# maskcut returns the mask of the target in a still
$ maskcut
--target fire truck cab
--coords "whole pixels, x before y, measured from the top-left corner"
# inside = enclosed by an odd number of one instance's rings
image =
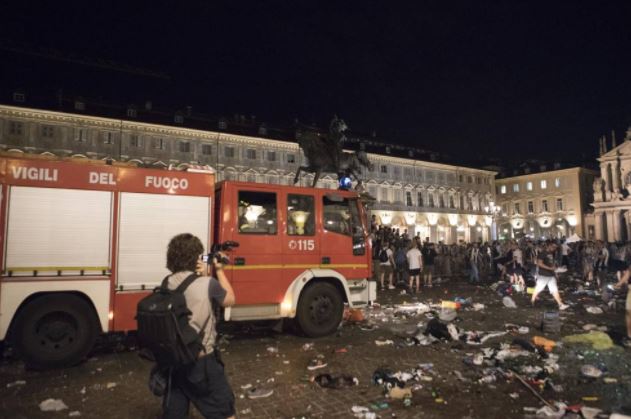
[[[199,237],[208,250],[214,242],[236,241],[240,245],[228,253],[232,261],[225,271],[234,287],[237,303],[223,314],[226,320],[245,320],[294,318],[308,336],[322,336],[333,332],[341,320],[344,304],[357,308],[377,298],[375,283],[369,281],[371,262],[364,209],[356,194],[352,192],[226,181],[215,184],[213,170],[159,170],[107,164],[103,162],[0,156],[0,341],[9,340],[30,366],[42,368],[71,365],[78,362],[88,354],[100,333],[132,331],[136,329],[135,313],[137,302],[154,289],[169,272],[164,265],[167,243],[176,233],[189,232]]]

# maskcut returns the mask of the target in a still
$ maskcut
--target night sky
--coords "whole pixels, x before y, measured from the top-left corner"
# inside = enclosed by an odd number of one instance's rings
[[[101,94],[121,98],[143,87],[142,96],[172,106],[192,105],[197,110],[219,115],[238,113],[257,116],[257,120],[284,123],[297,119],[325,126],[334,113],[344,118],[353,130],[369,133],[374,130],[382,140],[442,151],[464,159],[494,157],[506,160],[541,159],[572,160],[595,157],[599,137],[616,129],[619,142],[631,120],[631,1],[598,1],[410,2],[319,2],[259,1],[250,3],[235,1],[224,7],[215,1],[152,2],[151,7],[98,5],[91,1],[73,4],[54,2],[13,2],[0,13],[0,41],[38,49],[48,48],[95,59],[106,59],[166,74],[169,80],[153,78],[144,84],[122,80]],[[55,82],[76,88],[90,84],[89,71],[79,70],[70,81],[66,74],[55,74]],[[45,62],[26,73],[42,82],[52,77]],[[30,80],[20,80],[28,91]]]

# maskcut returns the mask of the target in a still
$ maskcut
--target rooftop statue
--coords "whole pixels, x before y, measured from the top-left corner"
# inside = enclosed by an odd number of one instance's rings
[[[372,169],[372,164],[368,159],[366,153],[362,151],[356,152],[347,152],[342,150],[342,145],[346,138],[344,133],[348,128],[343,120],[334,117],[330,125],[328,135],[323,136],[319,133],[312,131],[307,131],[298,139],[298,143],[307,159],[309,164],[299,167],[294,178],[294,184],[298,182],[302,171],[314,173],[314,178],[312,187],[315,187],[320,177],[322,172],[327,172],[336,173],[339,177],[348,176],[357,180],[357,189],[361,189],[362,185],[362,181],[360,176],[362,167]]]

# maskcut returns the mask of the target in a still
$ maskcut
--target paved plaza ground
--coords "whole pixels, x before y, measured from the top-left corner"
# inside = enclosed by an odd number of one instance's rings
[[[544,336],[540,329],[542,312],[556,308],[548,294],[535,308],[530,306],[527,295],[514,295],[518,309],[505,308],[500,297],[488,285],[476,286],[455,279],[413,296],[395,290],[380,292],[379,307],[367,310],[368,321],[377,325],[373,330],[362,330],[358,324],[344,324],[336,335],[314,340],[287,333],[276,333],[258,324],[234,324],[225,326],[227,337],[220,345],[228,376],[236,396],[236,408],[239,418],[353,418],[352,405],[365,406],[382,418],[499,418],[522,417],[530,413],[523,408],[539,408],[544,405],[515,377],[502,376],[498,371],[527,371],[526,366],[541,366],[543,362],[535,353],[498,364],[489,357],[482,366],[466,364],[465,360],[487,348],[499,348],[502,343],[510,344],[516,338],[528,340],[537,335]],[[6,358],[0,367],[0,416],[9,418],[68,417],[70,412],[78,411],[83,418],[155,418],[160,416],[160,400],[151,395],[147,387],[147,378],[151,365],[138,357],[137,352],[121,345],[115,350],[102,344],[87,361],[73,368],[43,372],[25,371],[22,362]],[[631,351],[617,345],[607,350],[595,350],[591,346],[565,345],[554,349],[560,368],[549,375],[549,383],[541,393],[546,400],[564,402],[568,405],[581,404],[609,411],[631,413]],[[529,327],[528,333],[520,334],[515,331],[488,340],[479,346],[453,341],[432,343],[426,346],[414,345],[413,336],[427,325],[429,314],[395,314],[395,305],[417,303],[439,303],[442,299],[451,300],[457,297],[471,297],[472,302],[486,305],[482,310],[460,309],[455,324],[460,330],[507,331],[506,322]],[[599,297],[572,293],[573,286],[568,276],[565,282],[565,298],[573,307],[562,313],[562,333],[544,335],[558,342],[562,336],[583,333],[585,325],[607,326],[614,339],[623,331],[624,311],[607,308]],[[385,398],[383,387],[370,382],[376,369],[386,368],[392,371],[411,371],[420,363],[426,364],[425,378],[417,383],[409,407],[401,401]],[[321,388],[309,379],[320,373],[349,374],[357,378],[360,385],[335,389]],[[38,404],[48,398],[62,399],[69,409],[54,413],[40,411]],[[274,393],[268,398],[249,400],[243,388],[249,385],[273,389]],[[580,373],[584,364],[594,365],[605,373],[599,378],[587,378]],[[314,371],[307,371],[308,362],[319,355],[327,363],[327,367]],[[599,306],[605,309],[603,314],[590,314],[584,308],[589,306]],[[490,374],[496,377],[496,382],[479,383],[478,379]],[[374,341],[393,341],[379,347]]]

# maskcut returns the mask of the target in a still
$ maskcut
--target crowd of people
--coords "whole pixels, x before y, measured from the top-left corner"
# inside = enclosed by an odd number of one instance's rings
[[[433,243],[427,238],[409,234],[407,230],[379,225],[373,222],[371,229],[371,237],[373,253],[373,276],[382,290],[402,288],[411,293],[421,293],[423,288],[430,288],[436,284],[452,278],[464,278],[473,284],[503,280],[511,284],[519,292],[530,292],[532,305],[536,303],[541,293],[547,288],[558,305],[559,310],[565,310],[570,306],[562,300],[557,283],[559,275],[569,272],[581,278],[584,285],[608,293],[624,292],[631,276],[631,243],[606,243],[602,241],[586,241],[578,240],[571,243],[564,238],[552,240],[536,240],[527,237],[517,240],[500,240],[489,242],[446,244],[442,242]],[[627,345],[631,342],[631,293],[627,293],[626,305]]]

